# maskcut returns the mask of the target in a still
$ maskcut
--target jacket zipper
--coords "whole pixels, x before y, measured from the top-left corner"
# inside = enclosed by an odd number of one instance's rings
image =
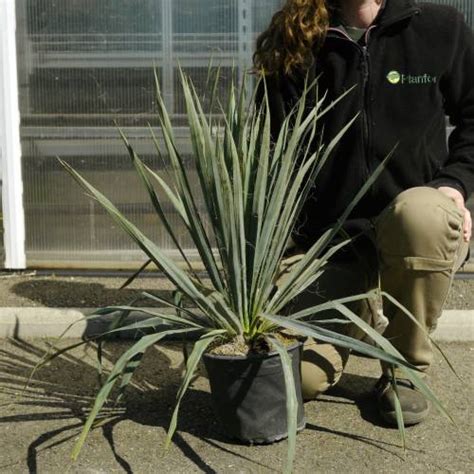
[[[371,30],[378,26],[379,31],[383,31],[387,27],[409,18],[420,13],[419,9],[415,8],[397,17],[393,18],[385,24],[376,25],[372,25],[365,31],[364,45],[362,46],[363,62],[364,73],[363,88],[364,94],[363,111],[366,145],[366,164],[367,178],[368,180],[372,172],[370,164],[370,156],[372,152],[371,140],[370,111],[369,81],[370,75],[370,57],[368,48],[370,35]],[[373,187],[372,185],[367,193],[373,193]]]
[[[362,46],[362,58],[363,78],[363,82],[362,111],[364,138],[365,163],[367,175],[367,179],[369,178],[370,174],[369,156],[370,148],[370,133],[369,106],[368,102],[369,102],[369,55],[367,45]]]
[[[347,40],[356,46],[362,58],[362,101],[361,113],[362,115],[363,141],[365,156],[364,162],[365,166],[366,179],[368,180],[371,172],[369,163],[370,141],[370,126],[369,113],[368,92],[370,71],[369,68],[369,59],[368,44],[370,32],[376,25],[371,25],[365,33],[364,47],[362,46],[354,40],[342,30],[335,28],[329,28],[329,31],[334,31],[340,39]]]
[[[366,155],[365,160],[367,175],[367,179],[369,179],[371,172],[370,160],[371,150],[371,141],[370,110],[370,96],[369,92],[370,66],[370,57],[368,48],[370,33],[375,26],[371,25],[365,33],[364,44],[362,47],[363,82],[363,113],[365,132],[365,153]],[[372,186],[369,191],[372,192]]]
[[[370,35],[371,30],[377,27],[381,31],[387,27],[397,23],[420,13],[420,9],[415,8],[397,17],[392,19],[386,23],[382,23],[378,25],[372,25],[366,30],[365,35],[364,45],[362,46],[354,40],[342,30],[332,27],[328,28],[328,32],[335,32],[339,38],[350,42],[356,46],[361,54],[362,58],[363,77],[362,86],[363,95],[362,102],[362,112],[365,158],[364,162],[365,164],[366,179],[369,180],[371,173],[370,159],[371,147],[371,137],[370,116],[369,112],[370,106],[369,88],[370,72],[370,57],[368,48]],[[373,194],[373,186],[367,193]]]

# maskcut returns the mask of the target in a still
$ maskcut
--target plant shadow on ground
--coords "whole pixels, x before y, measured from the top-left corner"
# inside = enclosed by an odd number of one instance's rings
[[[90,283],[61,278],[47,279],[35,278],[17,283],[11,287],[11,291],[17,296],[40,304],[46,307],[97,307],[119,305],[127,305],[134,299],[140,297],[141,291],[146,291],[164,298],[170,298],[171,290],[156,289],[157,285],[163,284],[161,279],[149,280],[149,288],[143,288],[138,289],[130,288],[120,289],[106,286],[100,283]],[[160,307],[160,304],[144,298],[134,304],[135,306]],[[122,278],[124,283],[127,278]],[[143,279],[140,284],[143,286]]]
[[[94,400],[99,384],[97,370],[94,364],[95,348],[81,349],[62,355],[37,372],[22,396],[17,395],[22,392],[36,363],[45,353],[45,346],[18,339],[10,339],[9,344],[14,350],[0,349],[0,406],[3,412],[13,411],[11,415],[0,416],[0,424],[37,421],[64,420],[65,426],[46,432],[29,444],[25,458],[29,472],[37,472],[39,453],[69,441],[78,436]],[[156,346],[148,352],[128,388],[124,403],[115,409],[112,403],[102,411],[101,424],[97,429],[101,429],[118,464],[127,472],[133,472],[131,465],[116,450],[114,439],[114,430],[120,422],[127,420],[140,424],[167,429],[169,424],[183,370],[178,343],[172,342],[166,344],[166,353]],[[187,433],[200,438],[213,446],[250,461],[253,460],[218,445],[229,441],[219,433],[215,422],[208,423],[214,418],[205,381],[201,376],[199,386],[189,389],[181,407],[178,428],[181,433]],[[202,472],[214,472],[178,431],[173,438],[173,442]],[[116,361],[124,349],[124,343],[107,342],[103,356],[109,366]],[[154,385],[151,381],[166,381],[163,386]],[[87,442],[83,449],[87,451]],[[41,412],[42,408],[49,411]]]
[[[377,409],[375,397],[373,392],[378,379],[373,377],[344,372],[336,386],[332,387],[326,392],[317,398],[317,402],[321,404],[336,405],[351,405],[357,408],[362,419],[377,427],[389,428],[393,430],[395,435],[394,442],[388,442],[349,432],[328,428],[310,423],[306,423],[306,429],[312,430],[321,433],[336,435],[374,447],[401,460],[404,460],[401,445],[396,443],[397,428],[389,425],[381,419]],[[416,449],[407,447],[406,451],[420,453],[423,451]]]
[[[11,413],[0,417],[0,424],[55,420],[65,424],[42,434],[29,444],[25,458],[14,461],[12,465],[26,461],[29,472],[37,472],[39,453],[77,438],[95,397],[99,384],[95,360],[95,348],[90,345],[62,355],[37,372],[23,395],[19,396],[36,364],[45,353],[45,345],[12,338],[0,351],[0,406],[3,412]],[[183,361],[180,351],[180,343],[176,342],[166,342],[164,349],[155,346],[147,352],[129,387],[123,404],[114,408],[113,404],[104,409],[100,424],[96,429],[100,429],[109,446],[117,463],[127,472],[133,472],[132,465],[117,451],[114,440],[114,431],[120,422],[128,420],[143,425],[167,429],[171,416],[183,369]],[[197,377],[182,403],[178,426],[173,442],[196,467],[204,472],[214,472],[182,435],[189,434],[220,450],[252,463],[257,468],[275,469],[230,448],[236,444],[221,434],[213,416],[207,382],[204,377]],[[354,385],[353,375],[347,374],[339,386],[331,391],[330,397],[342,400],[320,400],[320,402],[345,403],[355,402],[363,413],[361,406],[367,407],[368,401],[360,397],[360,390],[351,391],[346,387]],[[377,447],[397,456],[397,445],[366,437],[322,427],[308,423],[307,428],[323,434],[335,434]],[[124,350],[124,343],[106,342],[103,356],[108,368],[115,362]],[[367,377],[358,377],[356,386],[367,386]],[[167,381],[162,385],[154,385],[160,381]],[[201,367],[199,375],[204,375]],[[83,449],[87,452],[87,442]]]

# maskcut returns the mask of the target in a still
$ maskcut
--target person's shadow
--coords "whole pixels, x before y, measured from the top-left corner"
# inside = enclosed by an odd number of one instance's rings
[[[373,377],[369,377],[350,373],[344,373],[337,385],[330,389],[326,394],[339,399],[349,401],[356,405],[363,419],[376,426],[387,428],[391,428],[379,415],[377,409],[376,401],[374,393],[374,389],[378,379]],[[330,401],[334,403],[335,400]]]

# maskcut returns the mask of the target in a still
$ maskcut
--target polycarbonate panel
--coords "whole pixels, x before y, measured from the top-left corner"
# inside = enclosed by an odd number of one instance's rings
[[[201,0],[197,3],[196,0],[172,0],[173,16],[173,34],[185,37],[188,35],[212,35],[220,33],[226,36],[238,34],[238,0]]]
[[[252,32],[257,34],[265,30],[269,23],[273,14],[278,10],[278,7],[284,4],[284,0],[261,0],[255,1],[255,0],[251,2],[252,28]]]
[[[83,141],[66,132],[59,140],[51,137],[49,154],[46,149],[41,158],[25,155],[24,162],[25,182],[31,183],[25,190],[25,200],[28,204],[26,219],[35,225],[36,235],[30,237],[28,249],[33,244],[37,251],[71,254],[72,249],[93,254],[100,251],[103,257],[112,256],[119,251],[125,251],[133,249],[129,238],[108,216],[97,203],[84,197],[83,192],[64,171],[54,156],[55,150],[77,150]],[[68,154],[66,160],[87,179],[104,193],[141,229],[150,237],[165,247],[172,245],[155,216],[135,173],[121,141],[112,137],[98,139],[84,150],[84,154]],[[142,136],[133,138],[133,131],[125,129],[144,162],[155,170],[163,171],[164,166],[153,152],[153,147],[149,139]],[[185,233],[178,231],[182,245],[189,248],[191,244]],[[176,230],[183,226],[174,214],[170,213],[170,218]],[[186,150],[188,137],[181,139],[181,149]],[[195,183],[197,178],[190,173],[190,182]],[[162,195],[165,209],[170,207]],[[105,136],[107,131],[97,130]],[[126,260],[126,254],[119,258]],[[74,259],[73,254],[67,257]]]
[[[164,99],[176,128],[181,150],[189,159],[190,182],[196,183],[190,158],[190,141],[185,127],[185,110],[177,70],[178,61],[193,80],[199,93],[204,96],[209,60],[222,68],[221,92],[224,100],[233,65],[241,72],[250,66],[256,29],[254,15],[258,17],[259,29],[265,27],[280,1],[232,0],[17,0],[17,33],[25,210],[27,236],[26,245],[28,266],[113,266],[113,262],[136,262],[144,260],[141,252],[96,203],[89,200],[59,164],[56,157],[62,157],[101,190],[136,224],[151,238],[171,252],[174,246],[158,221],[134,172],[124,146],[114,125],[114,120],[121,125],[145,161],[154,169],[166,171],[167,163],[159,160],[150,141],[147,124],[157,127],[153,67],[157,70]],[[180,237],[181,244],[192,253],[192,244],[177,216],[170,209],[168,215]]]
[[[154,117],[155,107],[155,90],[153,72],[148,68],[109,68],[62,68],[36,69],[30,76],[29,90],[30,94],[29,103],[29,114],[24,116],[24,126],[52,126],[56,127],[89,125],[110,126],[114,120],[118,120],[129,125],[141,125]]]
[[[211,92],[205,88],[209,84],[213,84],[214,75],[209,76],[207,67],[184,67],[184,72],[192,78],[193,84],[200,98],[204,110],[208,111],[211,104]],[[174,108],[176,117],[185,117],[186,111],[185,99],[181,89],[180,82],[179,70],[174,67]],[[227,101],[229,84],[232,74],[232,67],[221,67],[219,74],[220,80],[216,95],[225,107]],[[216,104],[213,109],[216,114],[218,109]]]

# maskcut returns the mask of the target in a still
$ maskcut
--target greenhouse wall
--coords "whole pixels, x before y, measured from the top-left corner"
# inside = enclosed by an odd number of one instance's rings
[[[154,214],[135,174],[114,122],[120,125],[144,161],[154,169],[167,168],[166,158],[161,161],[155,153],[148,126],[157,127],[153,67],[156,73],[183,152],[190,154],[190,145],[185,124],[184,102],[179,85],[177,63],[191,76],[199,92],[204,94],[209,63],[221,68],[223,92],[228,85],[233,67],[241,74],[250,67],[256,37],[266,26],[283,0],[61,0],[0,0],[2,7],[9,10],[16,25],[16,48],[0,49],[0,63],[4,82],[8,54],[15,50],[18,88],[15,100],[20,113],[19,131],[13,132],[6,125],[10,112],[0,104],[0,159],[5,174],[5,159],[15,160],[14,156],[5,156],[5,133],[17,134],[21,146],[21,164],[18,168],[19,176],[9,182],[20,205],[14,212],[15,218],[5,225],[5,252],[10,255],[17,246],[17,256],[5,265],[14,268],[135,268],[145,257],[95,202],[89,199],[60,166],[57,157],[63,158],[100,189],[135,223],[152,239],[171,252],[174,247]],[[473,1],[444,1],[440,0],[434,3],[452,4],[463,11],[472,27],[474,21]],[[184,230],[179,234],[182,246],[193,256],[193,247]],[[179,230],[180,222],[170,211],[170,219]],[[6,218],[5,186],[3,192],[3,210]],[[17,143],[14,136],[9,143]]]
[[[221,67],[223,91],[227,87],[233,66],[241,72],[250,66],[254,40],[257,34],[268,22],[279,1],[271,0],[138,0],[131,2],[127,0],[18,0],[16,4],[19,86],[26,236],[25,251],[28,266],[61,266],[90,267],[136,265],[144,256],[96,203],[87,198],[60,166],[56,157],[63,158],[100,189],[149,236],[163,247],[172,251],[173,246],[156,217],[136,177],[114,122],[118,122],[145,162],[155,169],[167,166],[159,160],[151,141],[148,125],[157,126],[153,67],[157,73],[168,110],[171,114],[183,153],[191,151],[185,123],[184,101],[179,87],[178,64],[191,76],[199,92],[204,93],[210,60]],[[192,245],[184,230],[180,234],[182,246],[192,255]],[[170,212],[171,222],[179,229],[180,221]]]

